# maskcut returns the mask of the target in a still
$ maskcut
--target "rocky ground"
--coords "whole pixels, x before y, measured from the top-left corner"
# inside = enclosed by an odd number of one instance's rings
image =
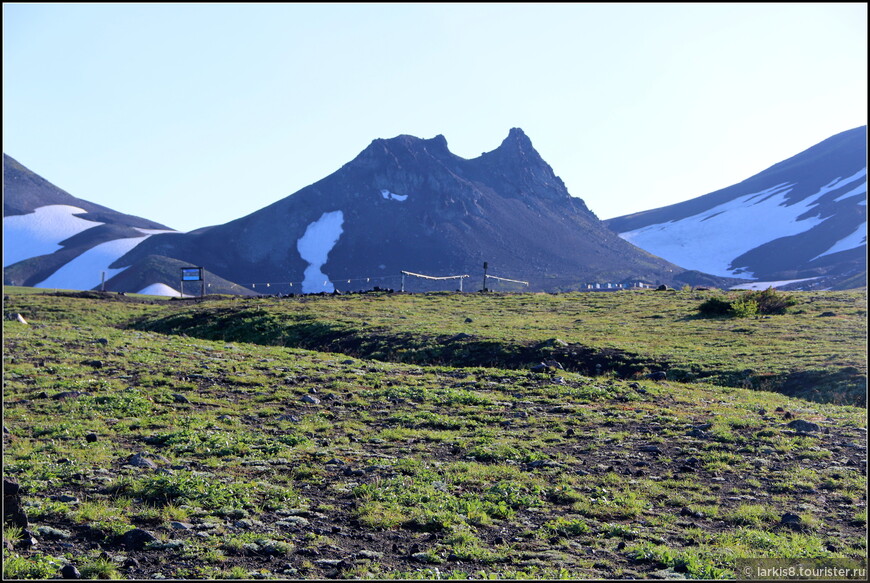
[[[8,323],[4,336],[4,576],[16,564],[18,578],[74,577],[143,579],[216,578],[257,579],[416,578],[733,578],[734,559],[758,557],[866,559],[866,410],[814,403],[771,393],[642,377],[588,376],[547,367],[535,371],[394,364],[307,351],[211,341],[81,324],[39,324]]]

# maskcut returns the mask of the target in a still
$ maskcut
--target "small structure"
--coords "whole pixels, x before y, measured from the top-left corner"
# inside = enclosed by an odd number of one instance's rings
[[[203,274],[203,267],[182,267],[181,272],[180,289],[182,299],[184,296],[184,281],[193,282],[200,281],[200,298],[204,297],[204,287],[205,289]]]

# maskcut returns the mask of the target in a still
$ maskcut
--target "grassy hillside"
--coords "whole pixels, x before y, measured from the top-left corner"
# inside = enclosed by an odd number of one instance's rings
[[[171,311],[152,312],[137,323],[139,329],[214,339],[335,351],[366,358],[413,363],[524,368],[545,358],[555,358],[568,370],[586,374],[611,373],[621,378],[631,378],[657,370],[665,370],[670,380],[685,381],[703,380],[719,385],[779,391],[794,396],[826,402],[866,405],[866,292],[809,292],[788,294],[798,302],[783,315],[742,318],[699,318],[698,305],[721,292],[658,292],[650,290],[618,293],[354,295],[283,299],[254,299],[204,303]]]
[[[866,409],[811,401],[751,388],[758,378],[783,379],[821,375],[827,401],[865,377],[866,293],[802,293],[790,313],[765,319],[706,319],[695,315],[704,294],[684,292],[543,295],[378,295],[178,301],[95,293],[58,295],[5,288],[4,315],[20,313],[28,323],[4,319],[4,476],[21,485],[30,534],[5,526],[4,577],[48,579],[69,563],[90,578],[591,578],[733,578],[736,558],[866,558]],[[570,369],[550,374],[531,372],[528,366],[550,355]],[[745,387],[713,385],[745,369]],[[656,382],[644,375],[666,369],[669,378]]]

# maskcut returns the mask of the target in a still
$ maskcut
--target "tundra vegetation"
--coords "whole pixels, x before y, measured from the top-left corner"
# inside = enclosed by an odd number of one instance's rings
[[[866,559],[866,291],[766,294],[785,303],[780,313],[764,314],[758,296],[738,293],[724,302],[741,310],[712,315],[699,308],[722,293],[685,290],[557,294],[355,294],[282,298],[211,298],[195,301],[7,287],[4,291],[4,480],[18,484],[27,525],[4,522],[4,579],[45,579],[75,567],[83,578],[135,579],[510,578],[733,578],[735,559],[765,557]]]

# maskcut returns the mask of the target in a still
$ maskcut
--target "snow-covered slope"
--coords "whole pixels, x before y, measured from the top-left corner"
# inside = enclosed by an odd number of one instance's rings
[[[184,264],[168,258],[150,257],[145,266],[119,262],[126,254],[154,235],[179,235],[179,233],[153,221],[121,213],[73,196],[43,179],[4,153],[4,194],[3,249],[4,283],[8,285],[24,285],[43,288],[85,290],[103,287],[111,291],[137,292],[146,289],[153,294],[179,296],[172,284],[178,285],[179,266]],[[246,293],[244,289],[219,278],[210,278],[210,293]]]
[[[5,267],[29,258],[55,252],[62,248],[61,242],[81,232],[101,224],[80,218],[74,215],[86,213],[83,209],[68,205],[47,205],[36,209],[30,214],[4,217],[3,224],[4,237],[3,254],[3,266]]]
[[[866,126],[837,135],[734,186],[680,204],[608,220],[606,224],[624,239],[645,250],[686,268],[721,276],[742,277],[783,285],[788,280],[795,287],[801,279],[805,287],[824,287],[866,271]]]

